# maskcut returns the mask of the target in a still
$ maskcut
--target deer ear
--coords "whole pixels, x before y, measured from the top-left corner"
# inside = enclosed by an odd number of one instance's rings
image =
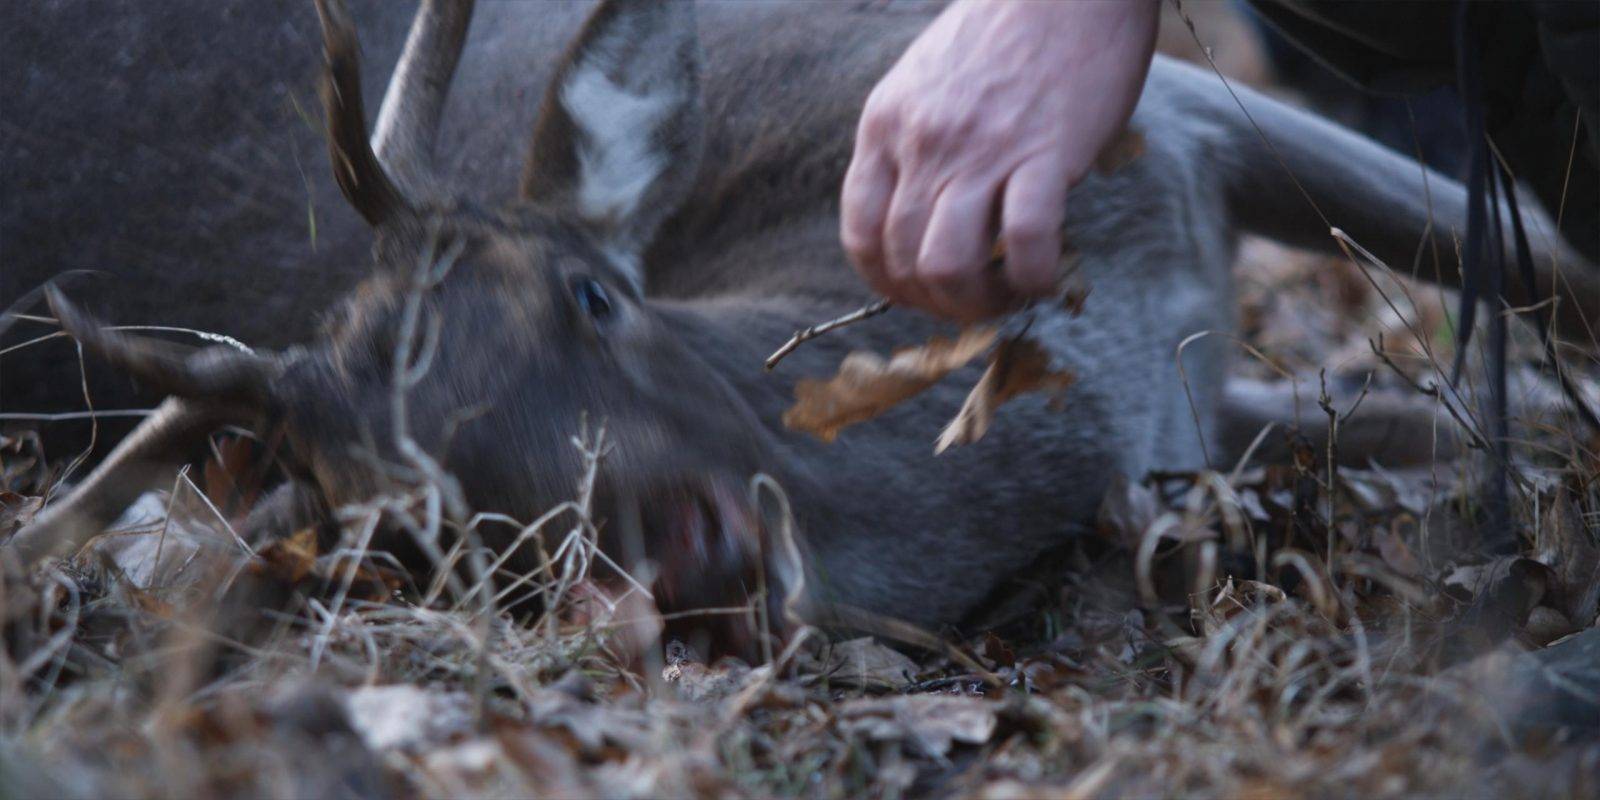
[[[622,250],[638,254],[650,240],[660,223],[676,209],[688,192],[701,158],[703,121],[699,93],[699,45],[693,6],[682,0],[607,0],[590,16],[546,91],[522,182],[522,197],[569,209]]]

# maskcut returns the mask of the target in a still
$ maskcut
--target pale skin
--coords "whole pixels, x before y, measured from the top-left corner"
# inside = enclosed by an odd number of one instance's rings
[[[865,281],[891,302],[967,323],[995,316],[1057,289],[1062,222],[1072,189],[1090,169],[1098,153],[1123,129],[1137,102],[1154,52],[1159,0],[957,0],[922,33],[870,94],[864,109],[841,197],[841,238],[847,252]],[[996,241],[1003,244],[1006,256],[1001,270],[988,267]]]

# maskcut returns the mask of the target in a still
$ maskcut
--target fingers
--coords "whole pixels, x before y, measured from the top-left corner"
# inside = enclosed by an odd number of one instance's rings
[[[960,321],[974,321],[1005,313],[1023,298],[1047,295],[1056,290],[1068,177],[1054,160],[1038,158],[1024,162],[1004,181],[961,178],[949,181],[936,197],[926,176],[900,171],[884,156],[858,154],[847,173],[842,199],[841,235],[846,250],[863,278],[880,294],[894,302]],[[993,221],[997,197],[1001,198],[999,235],[1008,251],[1003,275],[992,274],[987,267],[996,233]]]
[[[1073,181],[1064,168],[1049,158],[1035,158],[1024,162],[1010,176],[1005,186],[1001,216],[1001,239],[1006,249],[1005,282],[1018,294],[1031,297],[1045,296],[1057,290],[1058,265],[1062,251],[1062,227],[1064,222],[1067,188]]]
[[[890,162],[864,140],[858,147],[845,176],[841,197],[841,241],[847,254],[864,280],[878,293],[888,298],[894,288],[884,271],[883,231],[895,182],[895,174]]]
[[[903,173],[890,202],[883,233],[884,271],[891,290],[887,296],[894,302],[940,313],[941,304],[920,280],[917,260],[933,209],[934,193],[925,176]]]
[[[995,201],[1000,189],[997,181],[953,181],[939,194],[916,259],[916,277],[919,284],[933,299],[933,312],[961,321],[974,321],[1002,313],[1014,304],[1014,295],[999,275],[991,272],[987,267],[994,237],[993,224]]]

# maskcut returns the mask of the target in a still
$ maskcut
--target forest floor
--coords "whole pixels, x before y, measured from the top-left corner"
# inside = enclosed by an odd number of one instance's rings
[[[1157,476],[1109,495],[1095,532],[1039,563],[970,635],[932,643],[806,635],[761,663],[704,660],[680,643],[657,639],[662,623],[647,600],[602,588],[584,525],[551,530],[561,602],[540,617],[487,613],[472,585],[419,586],[380,556],[350,547],[321,553],[310,535],[250,547],[231,532],[255,498],[246,440],[219,438],[212,460],[188,472],[172,492],[153,494],[74,557],[28,573],[0,573],[0,797],[347,796],[966,796],[995,797],[1571,796],[1600,794],[1600,441],[1565,416],[1526,331],[1511,348],[1522,438],[1511,474],[1514,529],[1497,552],[1482,509],[1483,460],[1467,457],[1405,469],[1328,469],[1326,454],[1302,448],[1283,464],[1247,463],[1229,471]],[[1302,376],[1309,426],[1330,424],[1316,402],[1322,379],[1393,393],[1434,385],[1451,356],[1450,316],[1437,290],[1370,278],[1357,267],[1250,242],[1243,253],[1241,371],[1263,377]],[[0,442],[0,539],[33,515],[58,474],[31,435]],[[234,590],[244,585],[275,587],[270,602]],[[1592,394],[1595,369],[1578,365]]]

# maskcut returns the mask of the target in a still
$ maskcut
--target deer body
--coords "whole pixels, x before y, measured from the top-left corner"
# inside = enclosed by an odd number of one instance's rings
[[[1059,411],[1026,396],[1009,405],[984,441],[933,457],[933,440],[977,375],[971,370],[827,445],[781,426],[797,377],[828,375],[849,350],[891,351],[944,329],[901,310],[813,341],[767,375],[761,360],[792,331],[870,302],[838,247],[836,196],[859,106],[872,84],[927,17],[796,4],[710,3],[698,24],[684,5],[603,3],[552,73],[517,202],[499,211],[460,203],[457,194],[495,196],[513,172],[481,144],[521,138],[515,114],[495,113],[544,63],[522,32],[571,10],[542,4],[489,4],[463,59],[454,102],[426,95],[450,84],[448,71],[390,89],[418,102],[383,110],[373,155],[355,81],[351,26],[336,6],[326,12],[331,147],[341,188],[378,232],[378,274],[334,308],[324,337],[279,358],[179,352],[101,331],[56,297],[56,312],[89,349],[187,403],[158,422],[182,433],[228,420],[282,432],[298,479],[284,507],[315,517],[407,482],[406,456],[392,414],[404,411],[403,434],[459,481],[468,506],[528,520],[571,495],[582,467],[569,439],[583,417],[604,421],[616,447],[600,473],[600,513],[637,534],[680,600],[724,600],[720,584],[737,585],[759,551],[729,500],[754,472],[771,473],[792,497],[814,611],[839,602],[928,626],[958,624],[997,584],[1090,520],[1112,476],[1218,464],[1228,451],[1217,439],[1234,305],[1229,269],[1237,236],[1247,229],[1332,251],[1323,212],[1390,264],[1406,264],[1430,224],[1424,180],[1439,220],[1464,219],[1462,188],[1352,134],[1246,91],[1240,104],[1213,76],[1159,59],[1130,126],[1145,138],[1144,154],[1111,174],[1090,176],[1072,195],[1065,231],[1092,292],[1081,317],[1043,322],[1040,330],[1078,377]],[[161,459],[147,443],[175,440],[146,432],[12,543],[30,558],[86,535],[122,498],[156,482],[138,465]],[[395,361],[412,301],[427,369],[397,394]],[[1574,258],[1557,242],[1539,244],[1540,259]],[[468,6],[430,2],[422,13],[462,13]],[[444,108],[447,122],[437,136],[427,108]],[[486,543],[505,548],[515,531],[503,530]],[[1283,167],[1302,180],[1312,208]],[[524,552],[510,566],[533,569]]]

